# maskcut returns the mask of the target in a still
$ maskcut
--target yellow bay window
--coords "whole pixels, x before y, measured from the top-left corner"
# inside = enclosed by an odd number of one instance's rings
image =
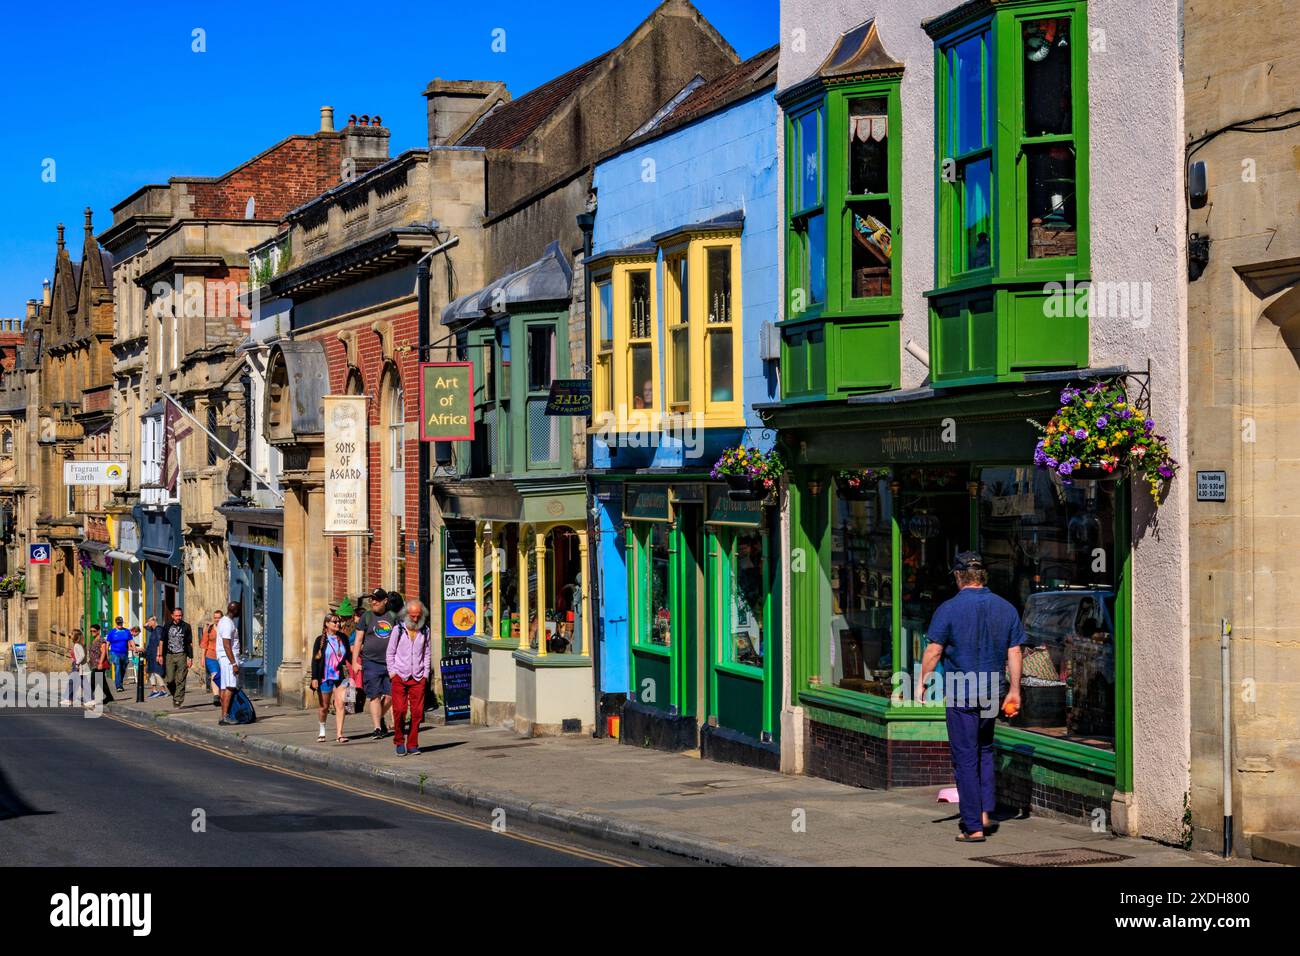
[[[603,416],[612,415],[620,428],[656,428],[661,407],[656,259],[652,252],[631,256],[610,257],[592,265],[593,383],[593,411],[597,428]]]

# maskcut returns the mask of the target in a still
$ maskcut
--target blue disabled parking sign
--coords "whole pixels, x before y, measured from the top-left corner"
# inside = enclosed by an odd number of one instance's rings
[[[49,565],[51,558],[51,546],[47,543],[35,543],[29,545],[29,563],[33,565]]]

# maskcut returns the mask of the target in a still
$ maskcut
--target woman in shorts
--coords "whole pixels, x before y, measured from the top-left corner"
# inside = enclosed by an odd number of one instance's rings
[[[326,718],[332,702],[335,711],[336,733],[336,743],[346,743],[348,738],[344,736],[345,702],[344,680],[350,668],[351,652],[346,636],[341,631],[342,622],[339,614],[331,613],[325,616],[322,633],[316,638],[312,653],[312,687],[318,694],[319,742],[326,742]]]

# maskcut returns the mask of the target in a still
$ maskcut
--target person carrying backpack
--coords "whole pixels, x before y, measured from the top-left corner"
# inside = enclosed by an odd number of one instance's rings
[[[430,665],[430,636],[426,610],[422,602],[415,598],[406,602],[404,615],[387,648],[387,665],[392,691],[393,725],[396,755],[419,754],[418,737],[419,725],[422,719]],[[410,715],[409,729],[403,734],[403,720],[409,708]]]

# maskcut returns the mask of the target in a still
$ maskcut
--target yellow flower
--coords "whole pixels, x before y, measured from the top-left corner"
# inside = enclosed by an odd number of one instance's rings
[[[1089,408],[1093,407],[1093,403],[1092,401],[1088,401],[1086,402],[1085,403],[1085,408]]]

